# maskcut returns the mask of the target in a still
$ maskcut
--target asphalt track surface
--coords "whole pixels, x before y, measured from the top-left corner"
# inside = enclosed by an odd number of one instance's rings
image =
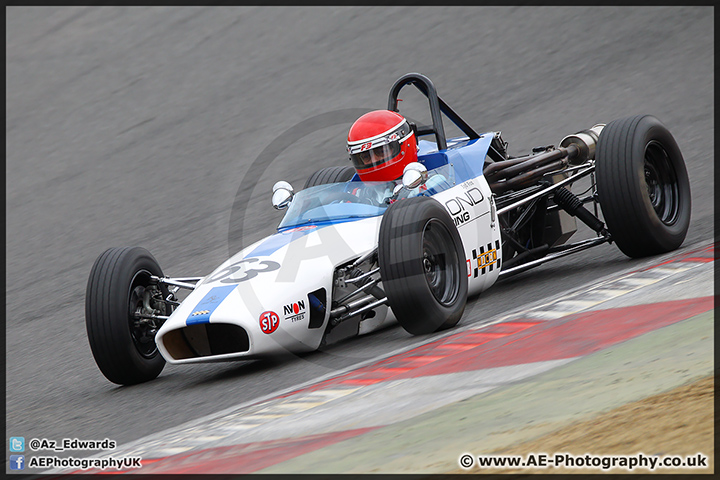
[[[84,329],[84,293],[92,262],[109,246],[140,245],[152,251],[167,275],[205,275],[240,248],[273,232],[282,215],[269,206],[271,184],[282,178],[299,187],[316,168],[345,164],[344,139],[353,117],[309,133],[258,170],[249,166],[274,140],[306,119],[338,110],[385,108],[390,85],[405,72],[421,72],[433,80],[441,96],[479,131],[501,130],[514,156],[528,152],[533,146],[555,144],[567,134],[622,117],[649,112],[667,124],[686,158],[693,196],[693,218],[684,249],[713,237],[713,57],[713,11],[711,7],[467,7],[392,7],[219,8],[9,7],[6,11],[7,40],[6,173],[6,249],[7,435],[35,438],[114,439],[120,444],[370,359],[419,341],[397,326],[311,354],[267,361],[165,367],[158,380],[133,387],[117,387],[106,380],[94,364]],[[614,245],[603,245],[503,281],[467,305],[463,326],[644,262],[626,258]],[[243,239],[229,237],[241,230],[230,222],[239,216],[236,201],[241,181],[253,193],[242,224]]]

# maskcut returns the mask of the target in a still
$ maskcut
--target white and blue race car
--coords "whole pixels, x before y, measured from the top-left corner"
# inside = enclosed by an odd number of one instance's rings
[[[360,182],[352,167],[327,167],[310,176],[304,189],[296,193],[287,182],[277,182],[273,189],[273,207],[287,211],[276,233],[238,252],[205,277],[167,278],[149,251],[139,247],[109,249],[100,255],[91,270],[86,293],[86,322],[88,339],[98,367],[111,382],[131,385],[158,377],[166,361],[174,364],[259,358],[286,352],[311,351],[341,338],[366,333],[396,322],[412,334],[427,334],[457,325],[469,297],[488,289],[500,278],[605,242],[614,242],[627,256],[636,257],[671,251],[681,246],[688,228],[691,208],[689,183],[683,157],[672,135],[654,116],[640,115],[602,124],[563,138],[557,147],[542,147],[523,157],[509,157],[500,132],[477,133],[439,97],[431,80],[414,72],[397,79],[390,92],[388,110],[398,111],[398,93],[411,84],[427,97],[433,125],[411,125],[419,139],[418,162],[406,166],[401,182]],[[579,219],[597,233],[590,238],[568,244]],[[446,139],[442,113],[465,134],[461,138]],[[591,183],[582,199],[570,191],[571,186],[582,179]]]

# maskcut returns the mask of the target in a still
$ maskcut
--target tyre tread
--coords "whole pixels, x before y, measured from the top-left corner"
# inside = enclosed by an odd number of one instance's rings
[[[464,310],[467,298],[467,282],[463,276],[464,268],[460,271],[460,290],[454,303],[449,307],[442,306],[436,301],[425,280],[419,259],[422,255],[421,235],[422,229],[419,224],[433,218],[438,219],[444,223],[454,240],[459,259],[464,264],[462,242],[451,218],[444,208],[433,199],[426,197],[416,197],[402,200],[391,205],[385,214],[379,231],[379,261],[383,283],[389,302],[397,319],[406,330],[413,334],[424,334],[454,326],[460,319]]]
[[[99,368],[107,379],[117,384],[128,385],[143,382],[156,377],[163,368],[165,363],[159,353],[152,359],[140,358],[138,353],[133,350],[134,346],[127,330],[126,317],[123,310],[127,307],[125,291],[129,288],[127,276],[131,273],[136,264],[144,263],[153,274],[162,275],[162,271],[154,258],[147,250],[139,247],[109,248],[99,256],[92,267],[88,280],[85,309],[86,315],[86,329],[92,353]]]
[[[639,257],[667,252],[676,248],[683,242],[689,223],[690,207],[689,184],[683,159],[674,139],[661,122],[651,115],[638,115],[609,122],[601,133],[596,152],[596,172],[598,193],[601,207],[605,221],[614,241],[623,253],[631,257]],[[668,227],[661,223],[653,210],[649,210],[645,198],[643,174],[644,157],[640,158],[637,150],[639,142],[649,137],[660,137],[673,163],[680,186],[681,214],[676,226]]]

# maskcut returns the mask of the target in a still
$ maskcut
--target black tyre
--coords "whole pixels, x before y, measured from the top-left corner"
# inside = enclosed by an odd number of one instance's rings
[[[691,194],[687,171],[681,152],[674,138],[659,120],[649,115],[641,115],[613,121],[606,125],[600,134],[596,152],[596,171],[599,202],[609,231],[620,250],[630,257],[640,257],[668,252],[679,247],[685,239],[691,215]]]
[[[389,206],[383,217],[379,233],[379,264],[383,287],[386,293],[390,307],[403,328],[411,334],[426,334],[454,326],[460,319],[464,311],[467,299],[467,280],[465,258],[461,239],[452,219],[445,209],[434,199],[422,196],[397,201]]]
[[[335,183],[340,183],[349,181],[355,174],[355,169],[351,166],[335,166],[321,169],[312,174],[307,180],[304,188],[308,188],[314,186]]]
[[[148,289],[154,296],[152,306],[157,308],[164,315],[170,315],[170,307],[161,300],[167,296],[167,290],[151,284],[150,275],[163,276],[162,270],[152,255],[145,249],[138,247],[110,248],[99,256],[92,267],[86,290],[86,328],[91,349],[97,365],[106,378],[112,382],[122,385],[136,384],[156,378],[164,367],[165,361],[158,351],[154,338],[159,324],[135,318],[135,312],[142,308],[144,294]]]

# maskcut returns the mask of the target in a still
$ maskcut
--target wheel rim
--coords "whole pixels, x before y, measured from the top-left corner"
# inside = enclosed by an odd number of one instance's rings
[[[156,328],[148,322],[135,318],[135,314],[143,311],[143,297],[146,290],[147,281],[152,273],[144,270],[136,273],[131,283],[128,307],[128,317],[130,332],[134,345],[139,354],[145,358],[153,358],[157,353],[157,346],[154,340]]]
[[[644,173],[649,198],[654,210],[663,224],[670,226],[677,221],[679,214],[679,191],[677,175],[668,154],[659,142],[653,141],[647,145],[645,150]]]
[[[452,248],[453,240],[446,227],[440,222],[436,220],[430,220],[425,226],[423,232],[423,247],[422,266],[425,278],[432,293],[439,303],[446,306],[452,304],[457,296],[459,281],[457,266],[458,261],[456,251]]]

